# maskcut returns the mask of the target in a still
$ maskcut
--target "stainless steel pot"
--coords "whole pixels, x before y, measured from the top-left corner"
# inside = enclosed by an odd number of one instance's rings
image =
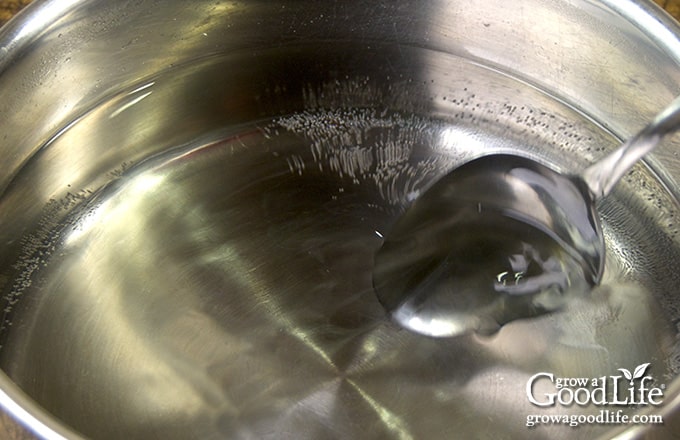
[[[629,175],[601,207],[609,254],[603,286],[558,314],[505,326],[497,336],[430,339],[401,330],[387,319],[371,288],[372,257],[391,223],[424,188],[453,167],[487,152],[521,152],[565,171],[576,171],[637,130],[680,91],[678,26],[651,3],[625,0],[424,1],[160,1],[46,0],[31,5],[0,32],[0,244],[0,282],[4,309],[0,334],[0,404],[42,438],[580,438],[678,435],[680,372],[680,238],[678,234],[680,167],[677,139],[668,142]],[[639,391],[642,382],[659,393],[640,404],[588,401],[596,383],[568,385],[554,405],[542,406],[557,390],[554,378],[597,378]],[[648,418],[638,425],[594,420],[603,411]],[[582,418],[578,429],[544,418],[550,415]],[[569,404],[569,392],[584,403]]]

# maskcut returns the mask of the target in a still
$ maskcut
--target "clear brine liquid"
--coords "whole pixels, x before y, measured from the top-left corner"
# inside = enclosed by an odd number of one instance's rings
[[[313,59],[304,49],[278,48],[272,56],[245,54],[241,63],[256,72],[293,70],[299,74],[279,88],[275,78],[232,77],[231,60],[208,59],[170,71],[115,97],[71,124],[28,164],[2,199],[5,207],[23,213],[38,209],[21,202],[45,196],[46,209],[16,228],[24,234],[11,272],[1,274],[7,302],[0,362],[4,371],[36,402],[86,436],[96,438],[265,437],[273,433],[288,438],[433,438],[442,433],[483,432],[489,438],[541,436],[544,431],[528,431],[521,421],[536,409],[521,397],[527,379],[538,371],[549,371],[561,377],[597,377],[652,361],[656,378],[675,374],[680,358],[674,360],[677,342],[658,305],[677,284],[656,252],[673,247],[641,219],[651,216],[628,198],[613,198],[602,208],[609,254],[604,283],[589,295],[580,295],[580,276],[550,239],[499,217],[486,226],[471,222],[461,234],[465,239],[412,280],[427,287],[429,278],[444,271],[446,283],[422,290],[399,309],[398,319],[410,320],[409,313],[431,298],[448,305],[448,289],[479,288],[479,303],[453,305],[485,333],[512,319],[491,337],[430,338],[395,325],[378,300],[373,285],[374,256],[394,222],[434,182],[454,168],[482,154],[519,151],[567,169],[615,141],[586,118],[520,82],[454,57],[441,70],[446,78],[414,78],[423,72],[388,72],[376,77],[355,71],[356,66],[392,66],[399,54],[377,51],[365,62],[350,63],[332,79],[319,78],[324,54],[306,73],[300,60]],[[531,303],[532,319],[514,319],[522,302]],[[456,314],[434,317],[443,327],[458,325]],[[610,428],[592,425],[579,431],[591,437]],[[48,192],[38,184],[47,171],[53,176]],[[412,106],[412,96],[426,95],[427,105]],[[361,55],[351,46],[345,53],[350,61]],[[13,235],[3,253],[18,248]],[[647,183],[651,196],[660,193]]]

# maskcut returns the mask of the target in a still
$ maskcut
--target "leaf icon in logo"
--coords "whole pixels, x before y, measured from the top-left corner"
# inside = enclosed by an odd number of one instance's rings
[[[618,371],[621,371],[626,379],[628,380],[632,380],[633,378],[633,376],[630,371],[624,368],[619,368]]]
[[[651,363],[646,363],[640,365],[636,367],[632,376],[632,379],[636,379],[640,378],[644,375],[646,370],[650,364]]]

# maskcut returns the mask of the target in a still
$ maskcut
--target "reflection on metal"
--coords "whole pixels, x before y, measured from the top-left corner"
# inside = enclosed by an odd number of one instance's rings
[[[90,438],[384,438],[499,437],[569,438],[573,431],[528,431],[519,421],[533,409],[521,393],[523,381],[546,366],[563,377],[594,376],[660,358],[654,376],[676,377],[677,331],[668,324],[676,290],[679,236],[669,220],[680,214],[669,188],[678,174],[675,143],[655,154],[671,179],[662,183],[641,166],[603,209],[612,258],[603,289],[570,313],[507,326],[494,338],[433,339],[402,330],[387,318],[370,284],[373,257],[397,216],[439,176],[482,153],[521,150],[565,170],[577,170],[619,143],[603,126],[625,136],[676,92],[676,61],[669,46],[657,46],[627,19],[588,1],[531,1],[522,11],[505,2],[429,2],[416,8],[409,2],[190,2],[121,2],[89,0],[69,3],[56,23],[39,30],[48,15],[24,29],[26,39],[2,42],[9,58],[0,62],[0,113],[4,130],[0,138],[0,288],[5,296],[0,366],[36,404],[26,403],[0,381],[8,396],[0,404],[48,437],[72,434],[47,422],[57,421]],[[36,5],[35,14],[53,14],[59,0]],[[26,24],[17,21],[1,33],[9,39]],[[587,435],[610,434],[610,426],[597,426]]]

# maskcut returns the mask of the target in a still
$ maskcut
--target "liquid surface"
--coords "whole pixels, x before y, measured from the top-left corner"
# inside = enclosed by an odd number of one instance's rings
[[[372,120],[362,131],[388,145],[370,160],[359,150],[317,150],[317,143],[300,138],[289,117],[243,129],[239,134],[163,155],[130,169],[88,201],[62,234],[54,257],[32,276],[39,280],[23,294],[43,299],[31,320],[14,322],[30,330],[23,345],[33,347],[6,365],[14,378],[48,408],[94,437],[105,439],[110,431],[138,437],[134,423],[114,427],[100,421],[99,414],[115,411],[119,418],[138,422],[169,438],[216,432],[229,438],[267,437],[270,432],[289,432],[291,438],[420,438],[454,433],[450,415],[458,413],[471,432],[491,414],[479,405],[482,398],[494,401],[493,415],[509,404],[531,411],[520,390],[504,389],[506,381],[519,384],[526,379],[525,364],[535,358],[562,359],[548,365],[564,374],[586,374],[577,368],[585,358],[597,374],[622,362],[617,323],[606,316],[616,309],[632,316],[621,318],[628,330],[649,343],[636,350],[634,359],[659,359],[661,347],[656,329],[645,327],[654,307],[641,291],[620,289],[573,304],[569,313],[507,325],[493,339],[459,338],[445,342],[400,329],[385,314],[372,285],[373,256],[383,241],[382,236],[415,192],[449,165],[446,156],[412,164],[415,150],[431,146],[416,135],[410,145],[399,142],[413,125],[438,130],[438,124],[413,117],[405,127],[401,115]],[[485,270],[488,281],[514,299],[530,302],[537,309],[553,309],[566,290],[562,264],[543,255],[555,255],[552,243],[514,226],[490,240],[471,234],[461,247],[485,246],[491,253],[459,252],[469,270]],[[553,292],[513,296],[523,277],[547,276],[557,275]],[[342,114],[312,113],[302,116],[307,124],[330,120],[352,127],[369,115],[361,109]],[[495,322],[513,319],[514,302],[505,301],[487,306]],[[39,349],[45,340],[62,347],[59,351]],[[45,315],[62,323],[57,335]],[[507,435],[506,428],[487,428],[498,436]],[[373,180],[381,168],[392,178]],[[525,427],[519,422],[512,436],[523,434]],[[63,395],[78,402],[65,407]],[[501,410],[510,418],[518,408]],[[388,151],[398,148],[404,153],[396,157]],[[65,350],[71,362],[61,362]]]
[[[274,55],[248,53],[242,60],[205,60],[129,87],[66,128],[25,166],[0,201],[2,285],[5,301],[0,366],[33,400],[87,437],[101,439],[136,438],[410,439],[431,438],[594,438],[612,427],[592,424],[575,430],[554,425],[528,431],[525,418],[537,409],[526,400],[526,380],[543,370],[561,377],[599,377],[651,361],[650,375],[669,383],[677,375],[676,330],[670,326],[678,281],[668,266],[680,258],[666,230],[649,219],[672,207],[650,175],[637,174],[647,192],[625,189],[601,207],[610,256],[602,286],[586,297],[576,297],[555,313],[509,323],[491,337],[430,338],[402,328],[386,315],[373,286],[374,257],[395,221],[438,179],[479,155],[519,150],[567,169],[616,141],[581,115],[526,85],[455,57],[438,66],[432,77],[399,64],[399,53],[377,50],[367,59],[354,46],[343,52],[351,63],[324,76],[324,53],[276,50]],[[552,244],[512,227],[508,250],[487,273],[494,286],[513,291],[521,281],[551,269]],[[271,68],[272,78],[232,69],[233,65]],[[565,412],[597,414],[599,408],[571,406]],[[523,296],[544,308],[553,303],[540,296]],[[388,66],[384,72],[358,72],[359,66]],[[501,230],[487,248],[508,242]],[[413,106],[411,96],[424,96],[429,106]],[[432,53],[400,47],[426,59]]]

